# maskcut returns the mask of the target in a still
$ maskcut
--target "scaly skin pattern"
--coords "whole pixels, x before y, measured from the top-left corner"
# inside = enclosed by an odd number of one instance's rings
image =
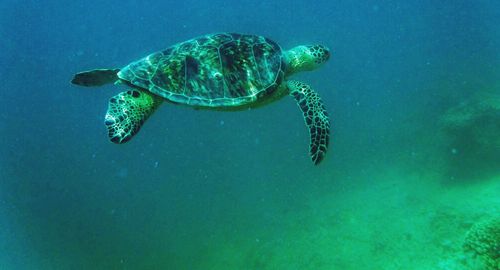
[[[328,114],[318,94],[308,85],[300,82],[291,80],[287,82],[288,87],[290,91],[290,95],[294,97],[300,109],[302,110],[304,119],[310,133],[310,145],[309,150],[311,158],[314,164],[318,164],[322,161],[326,154],[329,142],[330,126]]]
[[[134,90],[130,90],[128,91],[122,92],[110,99],[108,105],[108,109],[105,118],[105,124],[108,130],[108,134],[111,141],[119,144],[127,142],[129,140],[137,133],[144,122],[162,102],[161,98],[144,91]]]
[[[177,44],[163,51],[152,54],[123,68],[118,74],[121,79],[141,88],[146,89],[172,102],[190,105],[197,107],[210,107],[214,108],[242,106],[253,103],[258,103],[260,99],[272,95],[284,79],[284,65],[281,48],[274,42],[261,36],[222,33],[203,36]]]
[[[284,57],[287,64],[286,76],[289,76],[298,72],[305,71],[310,71],[316,69],[326,62],[329,58],[330,54],[327,48],[323,46],[319,45],[301,45],[284,52]]]

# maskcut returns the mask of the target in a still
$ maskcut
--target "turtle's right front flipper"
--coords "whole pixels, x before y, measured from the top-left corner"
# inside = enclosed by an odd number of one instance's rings
[[[319,164],[325,156],[328,148],[330,132],[330,126],[328,114],[318,94],[307,84],[297,81],[288,81],[287,85],[290,91],[290,95],[294,97],[298,105],[302,111],[305,122],[310,134],[310,157],[315,165]]]
[[[71,83],[82,86],[90,87],[97,86],[101,86],[107,84],[116,82],[120,78],[118,78],[117,74],[121,69],[97,69],[93,70],[80,72],[74,75],[73,80],[72,78]]]
[[[145,91],[135,90],[130,90],[125,92],[122,92],[110,99],[107,112],[105,118],[105,124],[108,130],[109,139],[113,142],[119,144],[124,143],[131,139],[140,129],[142,125],[147,119],[163,101],[160,97]]]

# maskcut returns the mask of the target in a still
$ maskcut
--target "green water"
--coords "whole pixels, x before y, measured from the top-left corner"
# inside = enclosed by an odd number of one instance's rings
[[[500,53],[500,10],[498,1],[316,1],[229,2],[224,0],[163,2],[146,1],[66,2],[4,0],[0,5],[0,77],[2,81],[0,113],[0,270],[37,269],[270,269],[499,270],[499,262],[500,181]],[[288,97],[260,109],[236,112],[203,111],[165,103],[160,106],[131,141],[121,145],[110,143],[103,123],[109,98],[129,88],[121,84],[88,89],[69,84],[75,72],[97,68],[115,68],[176,43],[199,35],[224,31],[261,34],[278,42],[285,50],[301,44],[325,44],[333,53],[327,64],[312,72],[298,74],[292,78],[310,84],[321,97],[331,117],[332,132],[329,153],[319,166],[313,165],[308,155],[309,135],[295,100]]]

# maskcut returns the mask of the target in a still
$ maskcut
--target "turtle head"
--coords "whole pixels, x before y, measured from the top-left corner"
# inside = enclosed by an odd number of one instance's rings
[[[288,70],[288,74],[291,74],[302,71],[310,71],[315,69],[319,67],[323,64],[329,59],[330,55],[329,49],[327,47],[320,45],[302,45],[293,48],[286,52],[285,53],[285,61],[287,62]]]

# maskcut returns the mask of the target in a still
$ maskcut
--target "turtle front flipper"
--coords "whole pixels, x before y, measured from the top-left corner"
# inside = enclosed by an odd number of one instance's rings
[[[145,120],[149,117],[162,102],[161,98],[148,92],[137,90],[129,90],[118,94],[109,100],[108,109],[105,118],[105,124],[108,130],[108,134],[111,141],[118,144],[124,143],[131,139],[140,129]]]
[[[322,161],[326,154],[329,142],[329,137],[330,127],[328,114],[319,96],[309,85],[296,81],[288,81],[287,85],[290,91],[290,95],[294,97],[303,113],[304,119],[310,133],[310,155],[313,162],[316,165]]]
[[[121,69],[96,69],[94,70],[80,72],[74,75],[73,80],[72,78],[71,83],[82,86],[90,87],[97,86],[101,86],[107,84],[116,82],[119,79],[117,74]]]

